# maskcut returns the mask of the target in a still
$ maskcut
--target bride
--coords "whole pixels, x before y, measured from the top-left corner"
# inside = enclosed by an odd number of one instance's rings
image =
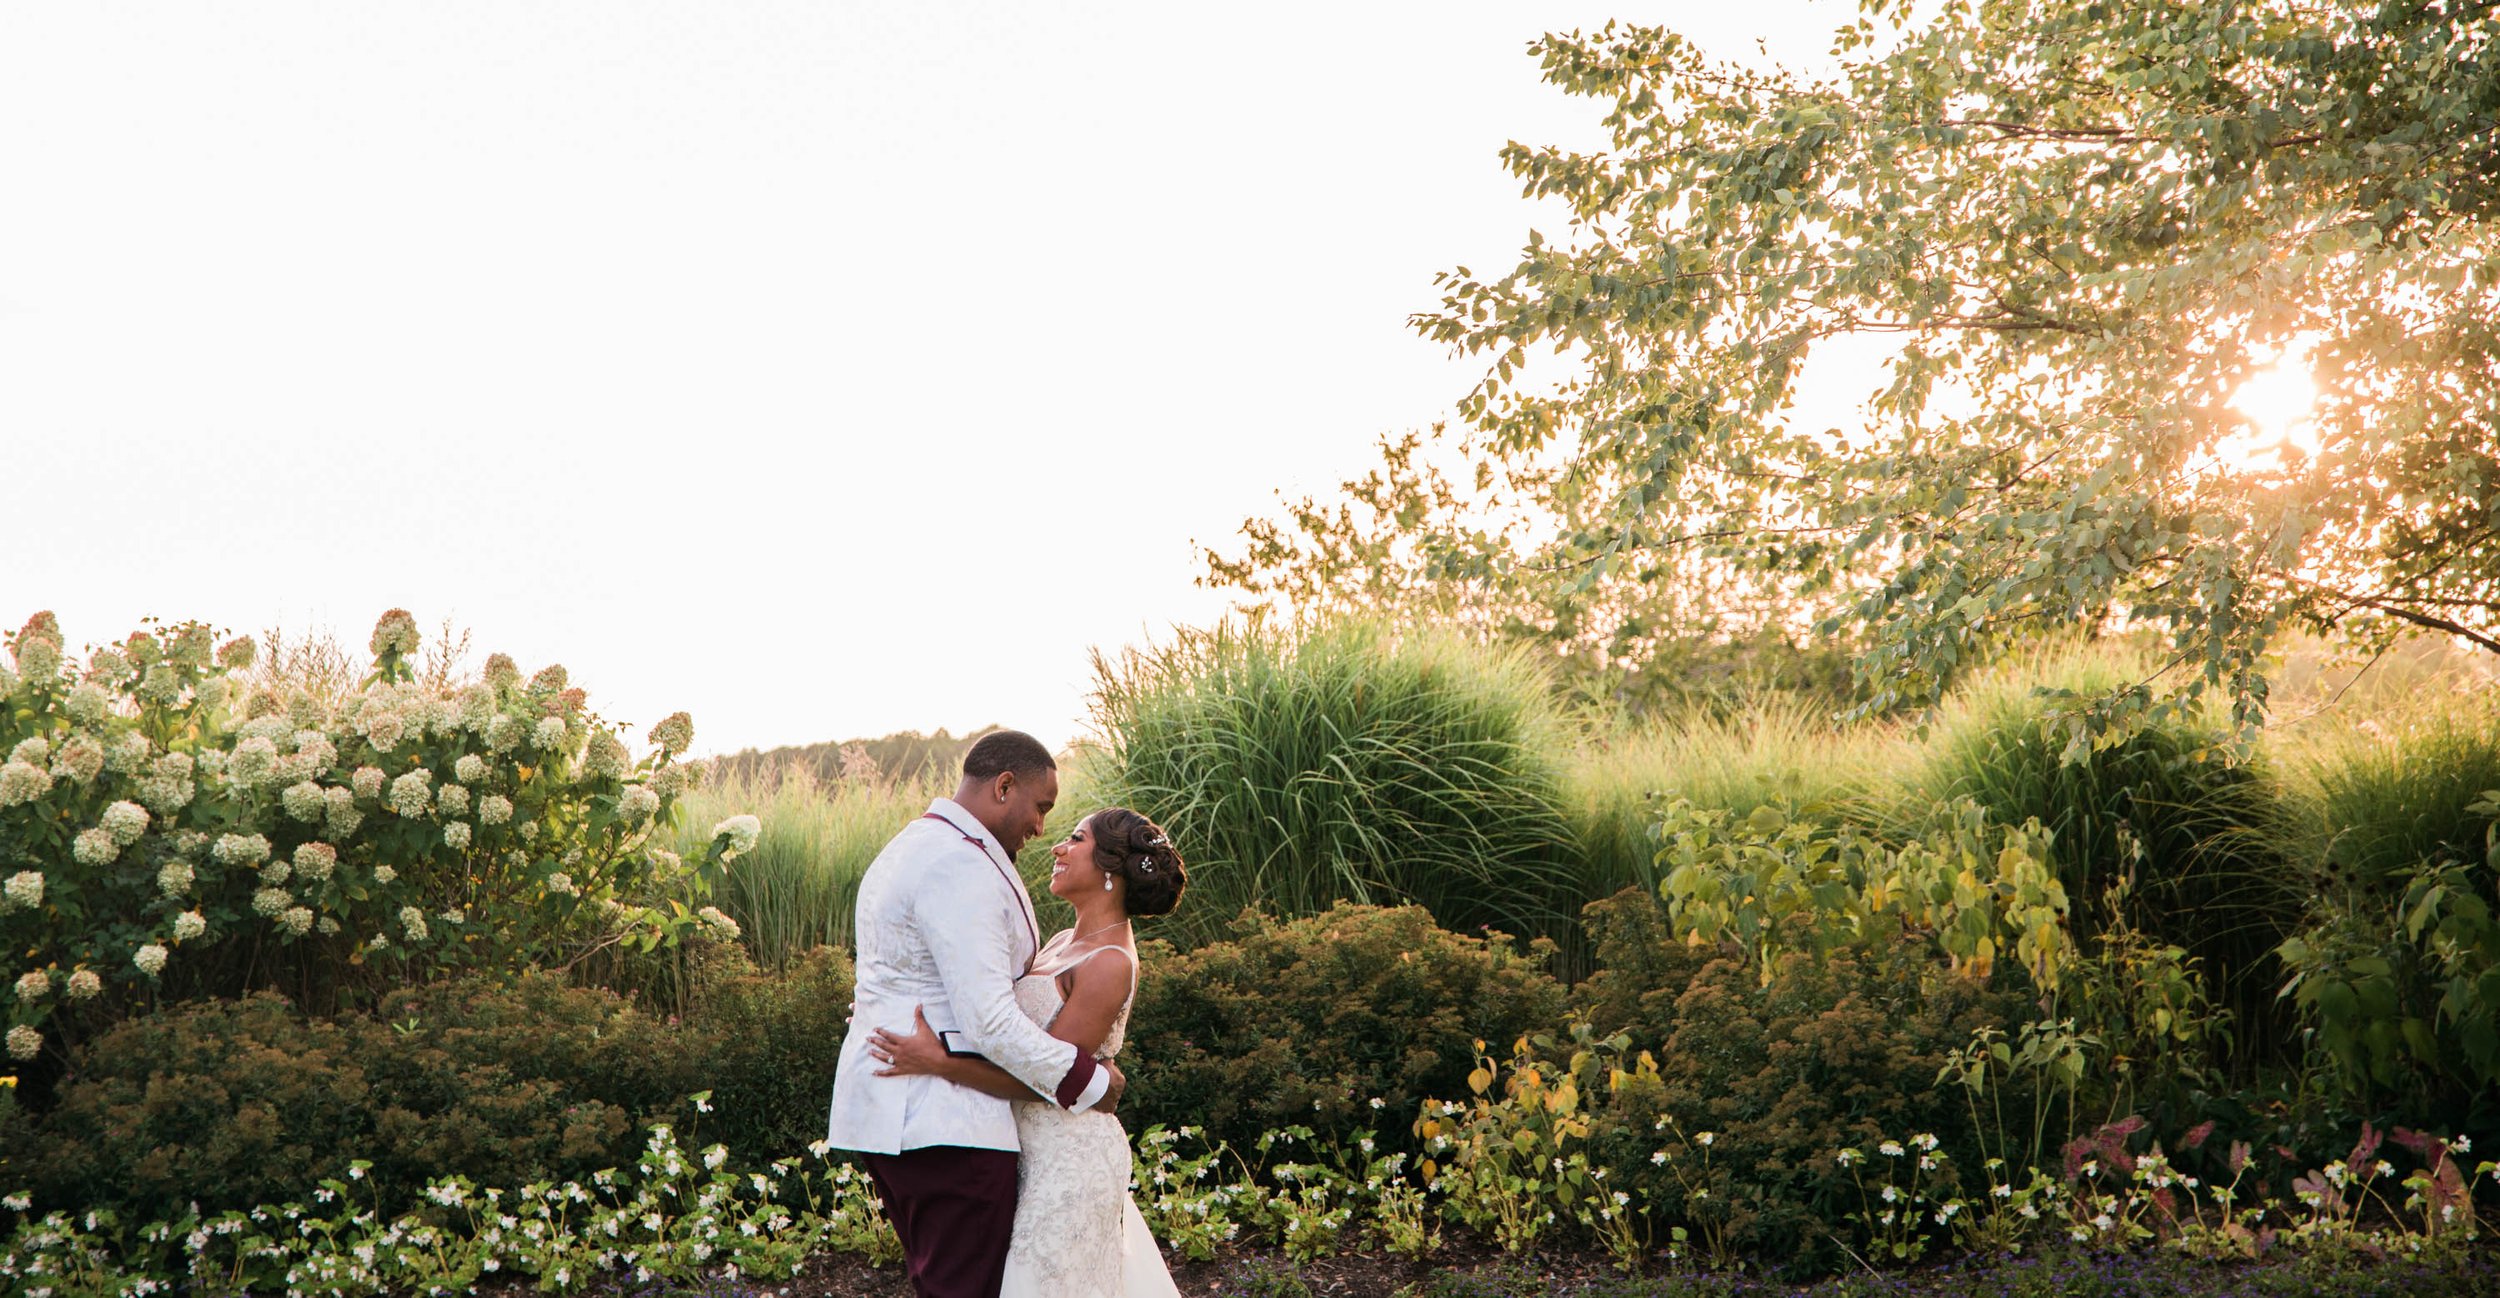
[[[876,1032],[870,1052],[888,1063],[879,1075],[927,1074],[1012,1100],[1021,1151],[1017,1207],[1000,1298],[1177,1298],[1177,1291],[1142,1216],[1129,1195],[1133,1155],[1118,1117],[1100,1112],[1070,1113],[1040,1098],[1004,1070],[976,1055],[948,1055],[926,1021],[917,1018],[914,1036]],[[1130,809],[1097,810],[1055,847],[1049,891],[1073,905],[1076,921],[1045,944],[1014,990],[1019,1008],[1053,1035],[1107,1060],[1120,1050],[1139,971],[1130,918],[1164,915],[1174,909],[1187,882],[1183,862],[1163,830]]]

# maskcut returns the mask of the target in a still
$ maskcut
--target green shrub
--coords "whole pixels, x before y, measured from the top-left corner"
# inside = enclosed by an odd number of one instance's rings
[[[646,1122],[669,1121],[690,1139],[720,1140],[753,1165],[798,1151],[819,1136],[852,985],[848,959],[831,950],[800,959],[784,977],[766,977],[732,947],[698,962],[698,1010],[686,1019],[655,1016],[614,993],[535,973],[504,983],[479,974],[387,994],[373,1014],[309,1015],[276,995],[192,1002],[128,1018],[78,1047],[54,1108],[15,1125],[5,1152],[8,1168],[48,1206],[112,1207],[130,1221],[175,1216],[191,1201],[211,1211],[299,1197],[315,1177],[339,1175],[350,1158],[371,1161],[370,1180],[385,1204],[400,1206],[427,1180],[457,1174],[491,1185],[576,1176],[634,1161]],[[688,1097],[709,1091],[711,1114],[690,1110]]]
[[[1156,941],[1141,946],[1143,973],[1122,1064],[1131,1078],[1123,1119],[1133,1131],[1155,1124],[1199,1126],[1242,1149],[1270,1129],[1301,1124],[1334,1138],[1373,1128],[1392,1146],[1406,1141],[1405,1124],[1421,1098],[1462,1091],[1480,1037],[1503,1040],[1553,1024],[1562,1012],[1565,991],[1542,967],[1546,947],[1522,954],[1507,939],[1474,937],[1442,930],[1418,907],[1378,908],[1341,904],[1317,916],[1281,921],[1247,912],[1236,921],[1230,938],[1187,951]]]
[[[714,833],[692,869],[651,841],[701,767],[676,761],[691,741],[691,723],[678,713],[651,731],[657,752],[637,762],[557,666],[526,679],[499,654],[474,684],[421,686],[411,668],[418,635],[408,614],[394,609],[375,627],[373,675],[340,696],[249,682],[250,639],[215,648],[209,627],[194,622],[134,633],[71,669],[56,621],[41,613],[9,640],[14,666],[0,674],[0,871],[10,875],[0,909],[0,948],[12,952],[11,1056],[28,1061],[142,1002],[276,987],[323,1007],[456,967],[509,967],[626,935],[649,948],[709,924],[697,909],[639,906],[659,889],[699,892],[733,849],[730,834]]]
[[[824,1136],[831,1088],[851,1006],[854,972],[849,955],[842,948],[820,947],[795,958],[778,973],[761,972],[742,958],[724,958],[701,983],[692,1021],[714,1040],[707,1082],[715,1112],[703,1124],[708,1137],[726,1142],[743,1159],[757,1163],[795,1153]]]
[[[2182,949],[2202,967],[2221,999],[2259,1036],[2274,1007],[2275,969],[2269,955],[2297,914],[2297,901],[2284,884],[2282,856],[2265,830],[2274,814],[2273,789],[2262,764],[2234,754],[2226,726],[2192,719],[2155,722],[2105,747],[2078,743],[2078,723],[2060,712],[2062,697],[2110,691],[2145,673],[2121,654],[2021,661],[1980,678],[1949,698],[1886,816],[1892,834],[1916,835],[1938,807],[1967,797],[2005,826],[2036,819],[2053,833],[2050,849],[2070,898],[2075,936],[2088,945],[2110,926],[2129,928]],[[2114,886],[2121,889],[2117,910],[2108,907]]]
[[[1193,896],[1160,932],[1183,944],[1220,936],[1225,918],[1250,905],[1292,916],[1316,913],[1337,902],[1423,905],[1446,927],[1562,936],[1581,901],[1576,847],[1562,811],[1556,758],[1568,741],[1545,675],[1523,651],[1488,647],[1445,632],[1406,634],[1346,624],[1293,637],[1255,624],[1184,633],[1173,645],[1098,664],[1095,720],[1109,741],[1099,775],[1100,801],[1132,806],[1172,829],[1190,864]]]
[[[1653,1214],[1735,1253],[1784,1258],[1812,1268],[1840,1261],[1828,1233],[1863,1207],[1839,1152],[1932,1133],[1969,1188],[1984,1168],[1983,1133],[1962,1091],[1938,1081],[1948,1056],[1983,1028],[2004,1028],[2033,1014],[2020,997],[1965,978],[1942,975],[1922,944],[1873,945],[1816,959],[1792,954],[1771,972],[1705,950],[1624,960],[1633,951],[1659,952],[1656,909],[1643,897],[1627,895],[1591,908],[1591,922],[1607,969],[1574,997],[1597,1032],[1622,1032],[1656,1059],[1657,1077],[1613,1091],[1597,1111],[1592,1143],[1616,1182],[1646,1192]]]

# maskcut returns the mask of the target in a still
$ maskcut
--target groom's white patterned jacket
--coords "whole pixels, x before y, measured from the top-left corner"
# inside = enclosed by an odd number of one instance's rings
[[[1101,1099],[1110,1076],[1073,1045],[1051,1037],[1016,1006],[1012,985],[1034,958],[1039,937],[1030,896],[994,837],[960,805],[942,797],[884,848],[862,878],[855,907],[856,980],[851,1022],[841,1051],[829,1115],[828,1142],[836,1148],[888,1154],[935,1145],[1016,1150],[1019,1142],[1009,1102],[931,1076],[876,1077],[880,1064],[867,1053],[869,1034],[879,1026],[909,1036],[917,1005],[935,1030],[956,1032],[949,1044],[980,1053],[1037,1091],[1081,1112]]]

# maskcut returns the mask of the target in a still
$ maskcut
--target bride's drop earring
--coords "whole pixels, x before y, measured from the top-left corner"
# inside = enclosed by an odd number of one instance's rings
[[[1110,877],[1106,876],[1103,885],[1103,890],[1107,892],[1113,890],[1114,886],[1114,880]]]

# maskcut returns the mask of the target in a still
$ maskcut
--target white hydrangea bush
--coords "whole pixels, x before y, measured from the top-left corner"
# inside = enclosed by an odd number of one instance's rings
[[[649,731],[650,752],[638,761],[558,665],[525,677],[507,656],[492,655],[477,680],[443,689],[419,684],[411,662],[421,640],[411,615],[392,609],[374,627],[372,674],[341,698],[251,678],[257,650],[249,636],[224,642],[203,622],[149,626],[75,662],[51,613],[38,613],[6,641],[0,669],[0,989],[7,988],[8,1051],[21,1062],[52,1048],[61,1033],[153,997],[233,993],[273,983],[321,991],[407,980],[450,966],[554,961],[622,936],[647,949],[724,930],[665,898],[701,897],[752,837],[744,825],[720,827],[701,860],[685,860],[657,845],[674,824],[678,797],[703,781],[705,765],[687,759],[693,723],[678,712]]]

